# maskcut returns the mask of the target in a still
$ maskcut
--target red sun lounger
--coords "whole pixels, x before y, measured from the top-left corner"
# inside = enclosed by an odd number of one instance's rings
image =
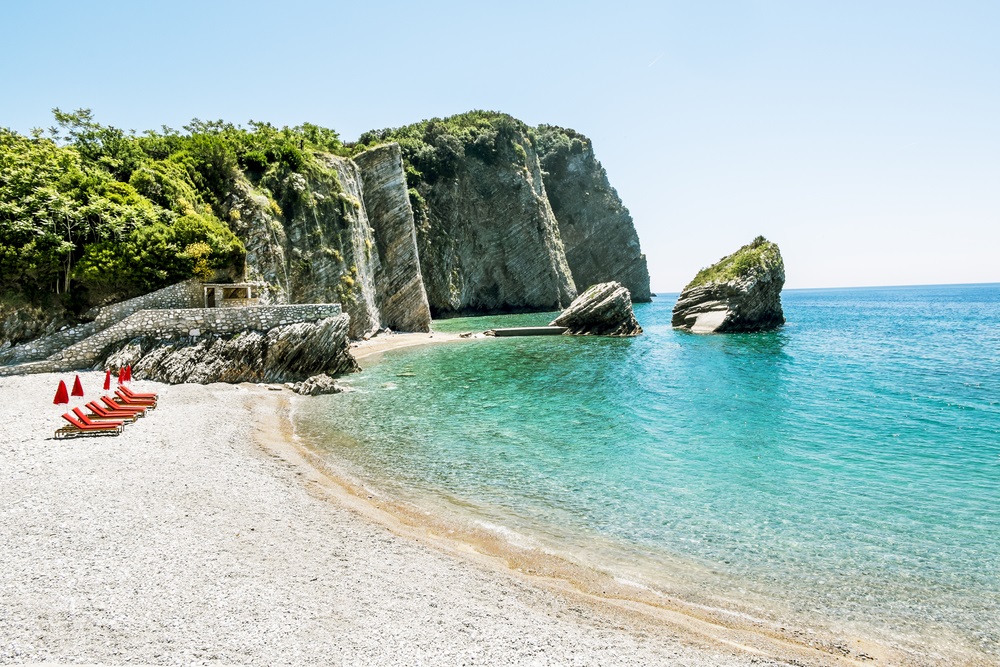
[[[147,406],[127,405],[117,402],[106,396],[102,396],[101,400],[108,409],[115,410],[128,411],[137,414],[143,414]]]
[[[123,385],[124,386],[119,387],[119,391],[132,398],[157,399],[158,395],[155,393],[151,393],[135,392]]]
[[[124,410],[105,408],[95,401],[91,401],[85,405],[91,412],[90,418],[95,421],[99,418],[105,420],[121,420],[127,422],[133,422],[139,417],[144,416],[144,413],[131,410]]]
[[[124,425],[125,420],[118,418],[103,418],[96,415],[92,416],[85,413],[78,407],[72,409],[72,411],[81,422],[87,425],[92,425],[119,424]],[[129,417],[128,422],[130,423],[134,420]]]
[[[74,437],[88,435],[118,435],[122,433],[124,428],[121,422],[112,422],[87,424],[81,421],[73,413],[63,413],[62,418],[71,424],[56,430],[54,436],[56,438]]]
[[[125,406],[137,406],[146,407],[150,409],[154,409],[157,403],[156,399],[143,399],[133,398],[126,395],[119,391],[116,391],[116,395],[112,398],[118,403]]]

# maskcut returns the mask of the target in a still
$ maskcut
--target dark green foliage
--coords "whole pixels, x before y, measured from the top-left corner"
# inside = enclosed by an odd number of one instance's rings
[[[531,140],[532,130],[522,122],[506,114],[477,110],[443,119],[436,118],[404,127],[369,131],[361,135],[358,142],[351,147],[353,154],[379,144],[394,141],[400,144],[410,186],[415,187],[420,183],[432,184],[441,179],[452,177],[461,160],[468,156],[490,164],[497,164],[503,161],[523,164],[527,157],[525,150],[517,141],[520,136]]]
[[[537,128],[535,143],[541,165],[544,171],[558,178],[562,178],[570,156],[577,155],[591,150],[590,140],[574,130],[550,125],[542,125]]]
[[[74,264],[87,244],[104,241],[113,242],[121,239],[134,229],[160,220],[163,212],[127,184],[116,181],[102,164],[88,163],[75,147],[59,147],[54,141],[38,138],[30,139],[0,128],[0,288],[5,292],[22,293],[35,300],[45,293],[61,294],[71,290]]]
[[[79,152],[84,161],[96,163],[102,167],[118,180],[127,181],[134,170],[143,161],[144,154],[132,137],[127,135],[120,129],[95,123],[90,109],[82,109],[68,113],[56,108],[53,112],[57,125],[49,130],[54,139],[71,143]]]
[[[223,220],[239,219],[230,202],[235,185],[243,176],[270,198],[276,216],[314,215],[321,219],[339,219],[356,214],[354,202],[344,199],[335,172],[319,165],[317,153],[348,154],[335,131],[310,124],[281,129],[266,123],[250,122],[248,129],[220,121],[192,120],[182,132],[166,127],[140,135],[97,123],[89,109],[66,112],[54,109],[55,124],[48,139],[35,130],[29,138],[0,127],[0,295],[12,303],[53,305],[53,298],[79,311],[97,303],[133,296],[193,276],[208,277],[217,269],[241,272],[245,249]]]
[[[694,278],[684,289],[689,289],[710,283],[723,283],[738,277],[752,275],[769,270],[782,261],[778,247],[773,243],[767,240],[762,236],[757,236],[751,243],[743,246],[735,252],[721,259],[715,264],[699,271]]]

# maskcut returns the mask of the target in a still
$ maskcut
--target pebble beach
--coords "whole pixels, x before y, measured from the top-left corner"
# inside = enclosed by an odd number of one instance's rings
[[[407,529],[343,490],[296,451],[287,412],[295,402],[308,399],[254,385],[163,385],[136,381],[135,390],[159,392],[160,406],[116,437],[52,438],[65,407],[51,405],[56,384],[73,376],[45,374],[0,378],[5,417],[0,421],[0,540],[0,664],[505,665],[824,665],[861,663],[771,638],[714,632],[680,620],[658,618],[632,605],[592,599],[556,582],[533,580],[458,545],[447,547]],[[104,373],[81,372],[87,401],[99,396]]]

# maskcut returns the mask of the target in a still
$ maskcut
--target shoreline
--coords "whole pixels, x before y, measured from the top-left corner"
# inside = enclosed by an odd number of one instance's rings
[[[0,500],[7,509],[0,520],[0,536],[10,547],[0,579],[0,596],[9,601],[0,611],[0,662],[178,662],[280,664],[349,660],[363,664],[411,664],[415,662],[737,665],[764,664],[839,665],[908,663],[899,655],[862,651],[880,658],[875,662],[836,655],[836,646],[821,647],[683,607],[676,601],[656,605],[579,573],[566,577],[562,564],[511,552],[508,545],[452,534],[445,520],[396,505],[341,476],[294,434],[294,404],[307,398],[254,385],[138,385],[161,393],[161,406],[117,437],[52,440],[51,433],[63,409],[49,404],[58,375],[0,377],[0,387],[23,416],[0,423]],[[104,375],[87,372],[84,386],[95,386]],[[382,346],[365,357],[402,346]]]

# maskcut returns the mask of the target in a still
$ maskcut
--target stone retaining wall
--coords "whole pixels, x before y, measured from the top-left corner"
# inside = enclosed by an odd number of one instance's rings
[[[195,279],[191,279],[124,301],[97,309],[94,319],[100,329],[105,329],[133,314],[142,310],[155,309],[174,309],[199,308],[204,305],[204,297],[202,283]]]
[[[197,308],[203,306],[203,290],[200,280],[190,279],[138,297],[92,310],[86,314],[92,321],[23,343],[0,353],[0,364],[19,364],[47,359],[66,348],[80,342],[142,310],[151,309],[180,308]]]
[[[95,322],[90,322],[71,328],[67,328],[49,335],[26,342],[0,352],[0,365],[19,364],[41,360],[45,359],[65,348],[81,341],[95,334],[100,329]]]

